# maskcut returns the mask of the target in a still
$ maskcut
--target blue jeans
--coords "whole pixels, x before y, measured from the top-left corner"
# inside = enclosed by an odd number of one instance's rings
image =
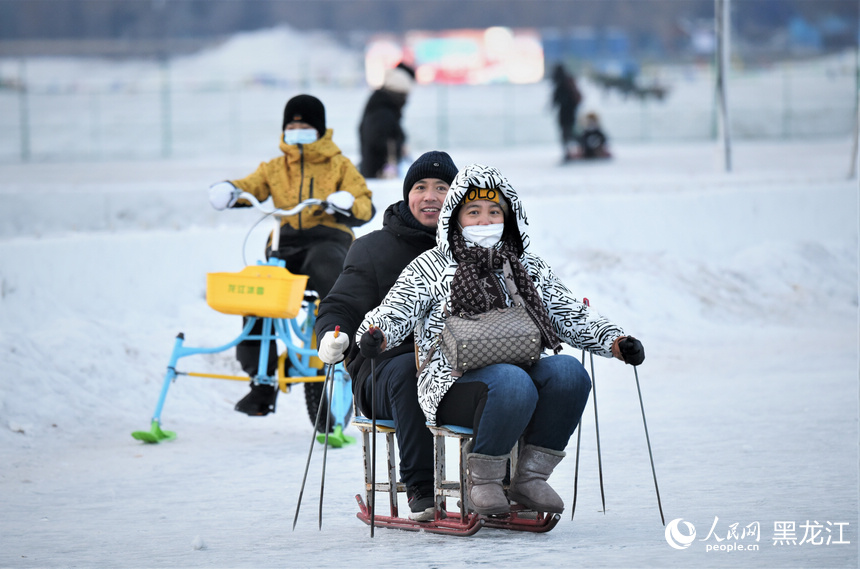
[[[498,364],[467,372],[454,384],[484,383],[487,387],[487,394],[476,432],[472,452],[492,456],[508,454],[520,437],[524,437],[525,443],[559,451],[565,448],[581,417],[591,389],[591,381],[585,369],[577,359],[568,355],[553,355],[541,359],[528,369],[508,364]]]

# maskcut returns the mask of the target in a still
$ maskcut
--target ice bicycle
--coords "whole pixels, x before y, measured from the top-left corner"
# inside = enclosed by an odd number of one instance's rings
[[[275,386],[283,392],[289,392],[294,384],[303,383],[308,414],[312,424],[321,433],[316,439],[333,447],[339,447],[355,442],[354,438],[342,433],[352,414],[352,396],[351,381],[342,364],[338,364],[326,376],[323,362],[316,357],[316,338],[313,331],[319,299],[315,291],[306,290],[307,276],[294,274],[288,271],[283,260],[276,258],[279,242],[280,219],[300,212],[307,207],[316,206],[332,208],[345,215],[349,214],[320,199],[308,199],[289,210],[265,208],[252,194],[242,192],[239,197],[246,200],[267,216],[273,219],[273,226],[270,258],[235,273],[208,273],[207,278],[207,304],[218,312],[248,317],[240,334],[228,343],[214,347],[193,347],[184,345],[185,335],[181,331],[176,337],[149,430],[132,432],[132,437],[147,444],[176,439],[176,432],[162,429],[162,413],[170,385],[180,376],[241,381],[246,382],[249,378],[244,376],[186,371],[181,371],[176,367],[182,358],[195,355],[219,353],[234,347],[244,340],[259,340],[261,344],[256,382]],[[279,355],[276,372],[273,376],[266,373],[270,347],[272,340],[280,341],[284,348]],[[254,335],[250,332],[258,319],[262,319],[262,332]],[[326,390],[327,376],[332,380]]]

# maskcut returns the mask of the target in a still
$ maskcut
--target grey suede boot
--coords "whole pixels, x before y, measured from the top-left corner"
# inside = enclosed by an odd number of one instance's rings
[[[473,453],[468,453],[466,463],[466,483],[470,506],[472,510],[479,514],[487,515],[502,514],[510,512],[510,505],[503,489],[502,482],[506,474],[508,455],[498,456],[491,456]]]
[[[550,486],[547,481],[552,472],[566,454],[562,451],[557,451],[531,445],[525,445],[518,457],[517,468],[509,486],[508,495],[510,499],[526,507],[540,512],[561,513],[565,507],[561,498]]]

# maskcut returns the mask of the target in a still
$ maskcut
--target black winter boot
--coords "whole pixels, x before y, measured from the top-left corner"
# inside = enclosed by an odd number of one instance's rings
[[[235,405],[234,410],[252,416],[263,416],[275,411],[275,406],[278,390],[274,385],[256,384],[252,382],[251,387],[251,391]]]
[[[434,485],[433,481],[423,481],[407,487],[407,494],[408,504],[411,511],[409,518],[415,521],[429,521],[434,519]]]

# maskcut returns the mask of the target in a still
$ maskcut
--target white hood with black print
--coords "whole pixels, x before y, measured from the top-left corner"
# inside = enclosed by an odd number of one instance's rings
[[[457,267],[449,246],[448,236],[451,226],[457,223],[452,215],[470,187],[498,189],[507,199],[518,226],[524,250],[520,260],[530,275],[547,309],[555,331],[562,341],[578,349],[585,349],[595,354],[610,357],[613,341],[624,334],[622,329],[579,302],[558,278],[543,259],[531,253],[527,218],[517,193],[497,169],[473,163],[461,170],[453,180],[440,213],[436,247],[423,253],[406,267],[381,304],[366,315],[356,335],[356,342],[370,326],[378,327],[386,337],[387,349],[397,345],[414,332],[419,362],[423,363],[444,326],[444,307],[449,301],[451,283]],[[441,350],[437,348],[417,380],[419,401],[429,423],[434,425],[439,402],[456,379],[451,377],[451,367]]]

